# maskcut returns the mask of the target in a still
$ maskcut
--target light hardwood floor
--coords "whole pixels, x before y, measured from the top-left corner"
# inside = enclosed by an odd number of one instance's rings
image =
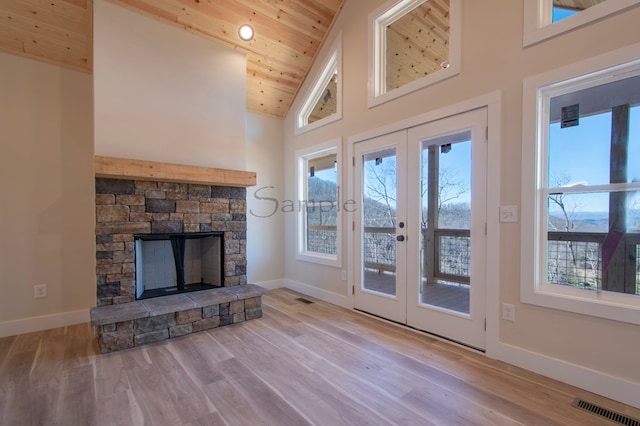
[[[455,424],[594,425],[606,424],[603,420],[570,406],[576,396],[638,418],[640,411],[506,364],[488,359],[481,355],[397,326],[315,300],[286,289],[277,289],[262,297],[265,317],[147,346],[105,355],[97,355],[91,327],[87,324],[0,339],[0,425],[332,425],[451,425]],[[316,302],[309,304],[298,301],[300,297]]]

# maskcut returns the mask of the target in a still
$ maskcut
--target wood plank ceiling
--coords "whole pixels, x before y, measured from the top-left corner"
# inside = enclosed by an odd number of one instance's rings
[[[231,47],[247,54],[247,110],[283,118],[288,111],[334,21],[346,0],[108,0],[172,25],[201,35]],[[0,49],[85,71],[92,72],[92,28],[93,0],[0,0]],[[581,10],[607,0],[553,0],[555,6]],[[403,53],[403,63],[392,63],[396,79],[418,61],[425,62],[425,58],[415,58]],[[249,42],[242,42],[237,35],[238,27],[245,23],[252,25],[255,31],[255,37]],[[435,68],[447,57],[441,52],[432,61]],[[405,36],[399,40],[401,50],[410,36]],[[391,89],[403,82],[390,82]],[[449,28],[444,23],[441,30],[444,34]],[[442,0],[428,2],[438,6]],[[417,53],[421,49],[410,49]]]
[[[63,65],[81,70],[91,70],[92,62],[92,0],[0,0],[0,49],[6,51]]]
[[[429,0],[414,9],[387,27],[386,35],[387,39],[386,74],[386,90],[390,91],[441,69],[449,59],[449,12],[450,8],[449,0]]]
[[[217,41],[247,54],[247,110],[284,118],[345,0],[108,0],[135,11]],[[0,0],[0,49],[85,71],[92,72],[92,0]],[[239,25],[249,23],[255,30],[255,37],[249,42],[240,41],[237,33]]]

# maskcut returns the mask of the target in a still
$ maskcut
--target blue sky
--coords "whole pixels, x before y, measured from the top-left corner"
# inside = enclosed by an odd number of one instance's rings
[[[320,179],[328,181],[335,183],[337,182],[337,173],[335,169],[324,169],[326,170],[322,170],[316,171],[314,172],[314,176]]]
[[[573,15],[577,13],[577,11],[572,11],[572,10],[554,7],[553,9],[552,16],[552,22],[556,22],[566,18]]]
[[[441,173],[448,173],[448,179],[451,184],[460,187],[467,188],[466,192],[455,199],[449,201],[449,203],[470,203],[471,173],[471,141],[467,141],[451,144],[451,150],[447,153],[442,153],[439,157]],[[384,157],[381,165],[377,166],[374,165],[374,160],[367,161],[367,166],[365,166],[365,186],[372,188],[379,188],[380,184],[376,180],[373,171],[389,173],[396,170],[396,161],[395,157]],[[395,181],[393,177],[389,176],[387,183],[390,196],[394,199],[389,201],[395,208],[395,198],[396,194]],[[428,151],[426,145],[423,149],[423,158],[422,163],[426,168]],[[369,196],[375,199],[375,195],[366,189],[365,196]],[[452,194],[459,189],[453,188],[448,193]],[[426,179],[427,171],[425,168],[422,172]],[[426,205],[426,196],[422,203]]]
[[[459,183],[462,187],[468,190],[455,199],[450,201],[450,203],[470,203],[471,187],[471,141],[452,144],[450,152],[441,154],[439,157],[441,173],[451,173],[455,183]]]
[[[559,123],[551,124],[549,131],[549,187],[577,184],[592,185],[609,184],[609,169],[611,126],[611,114],[607,113],[588,117],[581,117],[578,126],[561,129]],[[633,107],[630,114],[630,126],[627,182],[640,182],[640,107]],[[578,202],[581,211],[608,211],[608,195],[602,194],[577,195],[569,197]]]

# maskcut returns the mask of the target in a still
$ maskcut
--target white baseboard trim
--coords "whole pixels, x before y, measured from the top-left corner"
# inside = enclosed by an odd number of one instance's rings
[[[90,313],[89,309],[81,309],[83,310],[72,311],[55,314],[41,316],[3,322],[0,322],[0,337],[4,337],[39,331],[89,322],[90,320]]]
[[[289,279],[285,279],[285,287],[287,288],[301,293],[344,308],[351,309],[349,298],[347,296],[341,295],[321,289],[317,287]]]
[[[632,382],[581,366],[504,343],[499,341],[492,349],[487,351],[487,356],[493,358],[580,388],[588,391],[623,403],[640,409],[640,383]]]
[[[255,282],[254,284],[269,290],[271,290],[284,287],[286,286],[285,279],[279,279],[275,280],[272,280],[259,282]]]

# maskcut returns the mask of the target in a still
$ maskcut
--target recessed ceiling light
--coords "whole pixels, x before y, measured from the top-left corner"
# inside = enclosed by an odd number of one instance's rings
[[[249,25],[245,24],[241,26],[240,27],[238,31],[239,36],[242,40],[247,41],[251,40],[253,38],[254,32],[253,28]]]

